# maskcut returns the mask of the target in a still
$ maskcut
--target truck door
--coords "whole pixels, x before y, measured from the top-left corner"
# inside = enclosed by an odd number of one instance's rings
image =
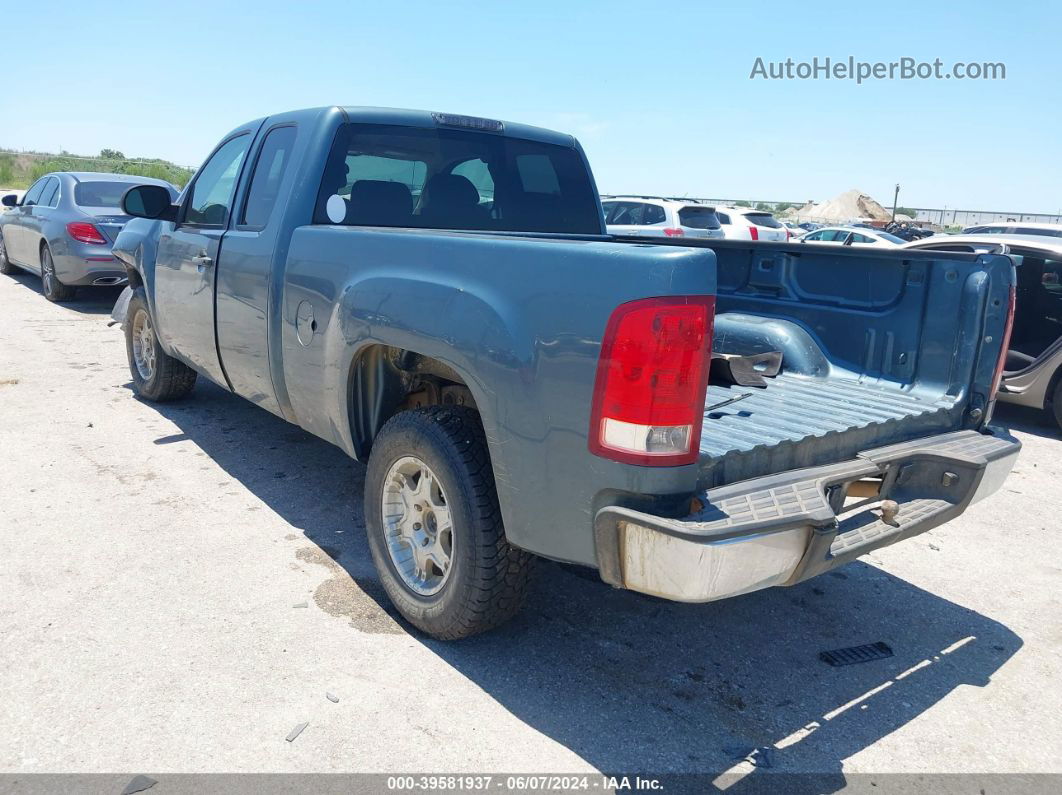
[[[283,262],[274,260],[285,215],[284,211],[296,176],[292,163],[298,128],[292,121],[283,121],[264,132],[250,157],[246,176],[239,191],[230,230],[225,235],[223,261],[216,278],[216,307],[218,347],[231,388],[238,394],[279,415],[284,416],[273,386],[269,356],[270,317],[276,313],[269,306],[273,292],[271,285],[274,272]],[[283,234],[291,235],[288,227]]]
[[[186,192],[177,222],[163,224],[157,250],[154,295],[157,333],[169,351],[221,385],[228,385],[219,357],[215,337],[215,282],[222,240],[229,223],[235,189],[257,126],[235,132],[219,146],[200,169]]]

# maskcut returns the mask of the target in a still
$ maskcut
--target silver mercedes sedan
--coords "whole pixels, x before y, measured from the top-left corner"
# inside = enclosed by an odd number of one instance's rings
[[[78,287],[118,285],[126,281],[125,270],[110,252],[118,233],[129,219],[120,208],[120,201],[126,190],[137,184],[156,184],[166,187],[175,198],[177,189],[167,182],[133,175],[87,172],[55,172],[41,177],[19,199],[11,195],[3,196],[0,217],[0,273],[11,274],[20,269],[42,276],[44,297],[57,302],[72,299]]]

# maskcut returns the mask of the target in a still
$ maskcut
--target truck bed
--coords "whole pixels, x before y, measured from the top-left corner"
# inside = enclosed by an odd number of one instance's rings
[[[751,396],[706,414],[700,444],[698,482],[701,488],[713,488],[755,477],[844,460],[863,450],[978,426],[985,415],[1000,342],[985,333],[1005,310],[989,289],[993,281],[1005,284],[1010,262],[992,257],[928,255],[924,252],[835,247],[809,244],[739,244],[735,241],[687,241],[682,245],[713,248],[718,262],[717,313],[713,349],[719,353],[747,355],[776,351],[782,352],[782,372],[759,388],[710,383],[705,405],[709,407],[746,392]]]
[[[855,379],[824,377],[820,378],[784,373],[767,380],[766,388],[710,384],[706,403],[709,407],[744,393],[751,396],[706,414],[700,444],[700,486],[707,488],[763,475],[850,458],[860,450],[951,430],[958,425],[954,399],[946,396],[926,397],[888,385],[860,382]]]

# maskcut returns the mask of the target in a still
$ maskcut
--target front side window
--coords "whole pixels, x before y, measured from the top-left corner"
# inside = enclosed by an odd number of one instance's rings
[[[187,200],[187,208],[184,221],[190,224],[210,226],[224,226],[227,222],[232,202],[233,193],[247,149],[250,136],[244,134],[230,140],[217,150],[200,170]]]
[[[22,202],[23,206],[30,206],[37,205],[44,189],[48,182],[48,178],[42,178],[32,185],[25,195]]]
[[[322,180],[313,222],[327,224],[528,232],[600,234],[601,207],[580,154],[572,148],[477,131],[351,123],[340,128]]]
[[[295,126],[285,126],[270,130],[262,145],[251,181],[243,216],[243,223],[248,226],[265,227],[280,192],[280,186],[294,147],[296,132]]]

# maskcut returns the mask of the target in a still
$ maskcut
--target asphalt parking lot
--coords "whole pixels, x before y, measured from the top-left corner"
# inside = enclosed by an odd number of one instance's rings
[[[157,407],[132,397],[121,332],[105,324],[117,291],[93,292],[66,306],[47,303],[38,279],[0,276],[0,719],[0,772],[399,772],[717,771],[733,767],[745,748],[768,748],[746,772],[809,771],[842,777],[859,772],[1062,772],[1062,604],[1062,522],[1062,437],[1034,412],[1001,407],[996,418],[1026,445],[1015,472],[1000,492],[944,527],[792,589],[775,589],[705,606],[672,604],[610,588],[571,568],[546,563],[525,613],[498,632],[452,645],[412,635],[391,612],[376,583],[361,524],[362,468],[339,450],[202,380],[189,401]],[[894,649],[890,659],[835,669],[818,660],[819,651],[879,641]],[[294,742],[284,741],[294,726],[309,723]]]

